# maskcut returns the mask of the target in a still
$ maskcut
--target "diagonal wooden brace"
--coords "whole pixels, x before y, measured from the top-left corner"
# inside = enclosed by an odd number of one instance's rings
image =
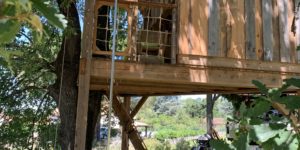
[[[141,108],[148,98],[148,96],[143,96],[141,99],[132,111],[130,115],[132,119],[133,117],[134,119],[134,117],[138,112]]]
[[[119,119],[122,124],[125,125],[126,129],[128,132],[129,138],[135,149],[140,150],[145,150],[147,149],[142,139],[138,133],[138,132],[133,123],[133,119],[131,118],[129,113],[127,112],[125,108],[122,104],[118,99],[117,96],[114,96],[113,98],[112,107],[115,113],[115,114]]]

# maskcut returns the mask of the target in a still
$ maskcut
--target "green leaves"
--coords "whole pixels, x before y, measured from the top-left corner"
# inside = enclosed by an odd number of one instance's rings
[[[232,150],[235,148],[231,148],[233,147],[224,141],[222,140],[212,140],[209,142],[213,150]]]
[[[292,95],[288,96],[280,97],[277,99],[275,99],[273,100],[282,104],[285,104],[286,107],[291,110],[298,109],[300,108],[300,96],[297,96]]]
[[[38,0],[5,0],[2,5],[0,9],[0,43],[8,43],[12,41],[15,37],[15,35],[19,32],[20,28],[24,23],[28,23],[33,29],[35,34],[34,37],[40,37],[36,39],[39,41],[40,40],[44,31],[43,29],[43,25],[39,16],[34,13],[33,8],[42,13],[45,18],[53,25],[57,27],[62,29],[66,27],[67,23],[66,19],[63,15],[58,13],[57,9],[52,5],[51,6],[50,1]]]
[[[263,101],[261,100],[257,102],[253,107],[248,109],[247,114],[250,117],[255,117],[259,116],[268,111],[271,107],[271,106],[270,102],[266,101]]]
[[[293,86],[300,88],[300,79],[293,78],[285,80],[286,83]]]
[[[20,29],[21,23],[14,19],[15,20],[1,19],[0,22],[0,44],[3,43],[7,43],[11,41],[19,31]]]
[[[272,102],[277,102],[283,104],[285,104],[288,109],[292,110],[300,108],[300,96],[292,96],[294,95],[286,96],[282,96],[282,93],[286,90],[291,86],[294,86],[300,88],[300,79],[290,78],[292,79],[289,79],[285,80],[285,84],[283,84],[283,86],[279,88],[267,89],[265,85],[260,82],[255,80],[251,82],[255,85],[256,85],[261,92],[267,96],[262,96],[259,98],[264,99],[265,99]],[[260,109],[261,108],[264,108],[262,107],[266,105],[261,105]]]
[[[256,80],[253,80],[252,83],[259,89],[262,94],[268,94],[268,90],[265,85],[260,82]]]
[[[235,138],[231,145],[228,144],[223,141],[215,141],[211,143],[214,148],[219,149],[223,149],[224,146],[226,149],[230,146],[234,146],[235,149],[248,149],[247,145],[250,140],[257,143],[265,149],[273,149],[277,150],[286,149],[299,149],[299,136],[292,130],[288,130],[287,127],[288,124],[294,124],[288,116],[283,116],[272,114],[265,115],[270,109],[273,104],[284,104],[287,112],[291,113],[295,110],[300,109],[300,96],[291,95],[287,95],[283,94],[286,90],[292,86],[300,88],[300,79],[291,78],[286,80],[282,87],[269,89],[262,83],[253,79],[252,83],[258,88],[262,95],[254,99],[250,106],[242,103],[239,110],[240,116],[236,117],[239,124],[239,128],[237,134],[237,138]]]
[[[262,143],[267,141],[271,138],[275,137],[280,131],[276,130],[274,130],[267,124],[262,124],[260,125],[255,125],[253,126],[253,130],[251,130],[250,135],[252,139],[256,139],[258,141]]]
[[[57,27],[62,29],[66,27],[67,23],[67,19],[66,21],[64,15],[58,13],[58,11],[52,6],[51,5],[49,1],[39,0],[30,0],[32,3],[34,8],[36,9],[43,14],[44,17],[48,19],[48,20],[51,24],[56,26]]]

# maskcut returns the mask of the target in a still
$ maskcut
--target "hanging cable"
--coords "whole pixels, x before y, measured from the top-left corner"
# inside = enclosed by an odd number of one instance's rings
[[[111,135],[111,116],[112,110],[113,92],[114,81],[115,69],[115,59],[116,43],[117,29],[117,18],[118,4],[117,6],[118,0],[115,0],[114,5],[114,12],[113,29],[113,37],[112,50],[111,67],[110,83],[109,96],[109,105],[108,128],[108,133],[107,146],[107,150],[109,150],[109,147]]]
[[[58,98],[58,109],[59,115],[60,117],[60,112],[59,110],[61,101],[62,89],[63,81],[65,61],[66,45],[66,37],[64,37],[63,53],[62,58],[61,74],[60,79],[59,95]],[[57,122],[55,131],[54,144],[54,149],[56,149],[57,143],[58,128],[59,122],[58,124]],[[69,6],[67,6],[67,21],[69,18]]]

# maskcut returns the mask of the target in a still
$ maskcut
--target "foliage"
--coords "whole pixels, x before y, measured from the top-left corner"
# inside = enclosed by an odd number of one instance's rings
[[[61,39],[61,35],[59,30],[48,24],[44,24],[48,31],[48,36],[39,37],[44,41],[39,43],[35,40],[36,29],[32,29],[20,20],[13,20],[22,22],[20,27],[18,30],[11,43],[2,44],[0,48],[0,122],[0,148],[1,150],[8,146],[12,148],[19,149],[32,148],[37,147],[47,149],[53,148],[55,142],[55,133],[57,124],[57,120],[53,118],[53,114],[56,104],[53,98],[49,96],[47,89],[50,85],[54,84],[56,77],[52,72],[52,68],[51,63],[55,61],[58,52],[60,48]],[[37,15],[31,12],[36,7],[31,2],[26,0],[21,2],[17,1],[6,1],[6,2],[4,10],[18,11],[19,7],[33,7],[32,9],[27,12],[20,11],[10,15],[22,15],[22,13],[31,13],[31,15]],[[14,19],[7,16],[0,16],[5,19]],[[0,18],[0,23],[4,19]],[[26,2],[26,6],[22,5]],[[41,3],[40,1],[36,3]]]
[[[300,88],[300,79],[288,79],[282,87],[278,88],[268,89],[265,85],[258,81],[253,81],[253,84],[256,85],[262,94],[262,95],[256,97],[250,106],[245,104],[245,102],[241,103],[239,110],[240,115],[235,117],[234,121],[239,123],[239,129],[237,130],[236,137],[232,143],[230,144],[224,141],[220,141],[216,140],[211,142],[212,147],[215,149],[249,149],[249,142],[251,141],[255,142],[265,149],[299,149],[299,127],[298,125],[299,121],[294,114],[300,107],[300,99],[298,96],[290,95],[284,95],[283,92],[292,86]],[[272,108],[276,109],[285,117],[280,117],[275,114],[265,114]]]
[[[206,107],[205,100],[199,99],[190,99],[192,98],[184,100],[183,108],[190,116],[191,117],[195,117],[199,118],[205,116],[206,112]]]
[[[0,39],[0,44],[7,43],[11,42],[15,37],[15,36],[20,30],[21,26],[25,23],[30,25],[34,31],[34,35],[37,39],[41,39],[41,35],[42,35],[44,31],[43,24],[40,17],[33,11],[36,10],[42,14],[44,18],[45,18],[53,25],[62,29],[66,26],[66,21],[63,15],[58,13],[57,9],[49,1],[41,0],[5,0],[0,2]]]
[[[202,134],[206,132],[203,130],[201,130],[197,129],[199,130],[185,129],[180,129],[176,130],[172,129],[163,129],[159,130],[155,135],[155,138],[159,140],[169,139],[176,138],[191,136],[201,135]]]
[[[160,143],[162,142],[156,139],[145,139],[144,142],[148,149],[151,150],[156,150],[162,147],[163,147],[163,143]]]
[[[176,150],[187,150],[192,148],[192,147],[191,143],[182,139],[176,144]]]
[[[171,115],[175,115],[177,110],[179,107],[179,97],[177,96],[158,96],[160,97],[156,97],[156,100],[154,104],[154,108],[153,108],[156,113],[160,114]]]
[[[0,142],[0,149],[9,146],[19,149],[33,147],[33,145],[43,147],[48,147],[50,142],[54,143],[54,122],[49,118],[54,109],[55,104],[51,97],[48,96],[45,90],[30,88],[26,87],[12,75],[10,71],[2,66],[0,66],[0,73],[1,71],[0,82],[0,139],[2,139]]]
[[[230,102],[226,99],[222,97],[220,98],[215,103],[215,107],[213,109],[214,113],[214,117],[222,117],[234,115],[233,114],[234,109],[232,103]]]
[[[184,108],[186,100],[180,100],[179,97],[173,98],[175,97],[150,97],[146,102],[140,111],[137,115],[137,119],[142,121],[148,124],[153,126],[153,129],[155,138],[161,141],[168,139],[198,135],[204,133],[204,130],[200,126],[200,119],[195,117],[191,117],[188,113]],[[177,104],[172,107],[173,110],[177,110],[173,113],[169,113],[171,112],[169,108],[167,108],[169,102],[166,100],[175,100]],[[161,102],[160,106],[157,105]],[[136,101],[132,103],[137,103]]]

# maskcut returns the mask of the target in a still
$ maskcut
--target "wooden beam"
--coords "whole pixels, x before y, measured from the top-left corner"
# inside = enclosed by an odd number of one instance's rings
[[[255,26],[256,22],[255,15],[256,11],[255,6],[255,0],[245,0],[245,11],[246,27],[245,31],[246,35],[246,46],[245,44],[246,50],[246,59],[257,59],[256,50],[256,30]]]
[[[263,28],[262,24],[263,20],[262,21],[263,16],[262,11],[262,0],[255,0],[255,28],[256,50],[256,55],[258,60],[263,60],[264,55],[263,48]]]
[[[280,42],[280,46],[281,62],[291,62],[291,54],[289,34],[288,19],[288,6],[289,0],[277,0],[279,11],[279,24]]]
[[[133,121],[129,114],[126,110],[126,109],[122,104],[117,97],[118,96],[114,96],[113,99],[113,104],[112,106],[116,116],[117,116],[122,124],[120,125],[125,126],[128,133],[128,136],[135,149],[142,150],[143,150],[147,149],[142,139],[138,133],[137,130],[133,124]]]
[[[120,95],[142,96],[162,96],[171,95],[169,96],[176,95],[182,95],[201,94],[214,93],[229,94],[250,93],[256,93],[260,92],[257,89],[253,88],[244,88],[238,87],[240,88],[220,87],[215,87],[200,85],[186,86],[186,88],[182,87],[173,87],[177,85],[175,84],[171,84],[173,88],[170,88],[170,82],[169,84],[165,84],[157,83],[162,85],[165,87],[155,87],[157,86],[153,84],[151,85],[145,85],[144,83],[137,85],[128,85],[123,83],[122,86],[118,82],[119,85],[115,88],[119,96]],[[91,89],[95,90],[99,90],[103,92],[107,91],[107,84],[91,84]]]
[[[280,36],[279,29],[280,31],[279,22],[279,13],[278,0],[272,0],[272,21],[273,35],[272,39],[273,37],[272,43],[273,41],[273,55],[272,53],[273,58],[272,61],[275,62],[273,61],[279,62],[281,61],[280,50]]]
[[[136,105],[134,109],[131,113],[131,115],[130,113],[131,118],[135,118],[134,117],[138,112],[141,108],[148,98],[148,96],[143,96],[139,101],[137,105]]]
[[[300,4],[300,0],[295,0],[295,10],[299,12],[293,17],[295,17],[295,21],[296,33],[296,46],[299,46],[300,44],[300,11],[299,13],[300,9],[298,6]],[[297,51],[297,55],[298,61],[295,63],[300,63],[300,51]],[[299,19],[296,19],[297,18]]]
[[[273,40],[272,42],[273,37],[273,33],[272,18],[273,13],[272,4],[272,0],[262,0],[262,5],[263,23],[263,37],[264,55],[264,60],[271,61],[272,61],[274,57],[273,54]]]
[[[229,58],[213,57],[206,57],[194,55],[178,55],[178,62],[179,64],[188,65],[194,66],[195,65],[211,67],[217,67],[234,68],[238,69],[255,70],[276,72],[287,73],[300,73],[300,65],[287,63],[273,62],[267,62],[254,60],[236,59]]]
[[[119,0],[118,3],[124,5],[130,5],[143,6],[147,7],[164,8],[175,8],[178,6],[175,4],[163,3],[157,2],[153,2],[141,0],[138,1],[134,0]],[[114,1],[115,0],[97,0],[97,4],[105,2],[108,3],[112,3],[113,5]]]
[[[191,58],[187,57],[186,64],[177,65],[155,64],[146,64],[122,62],[116,62],[116,91],[122,91],[120,90],[131,92],[127,94],[132,94],[139,92],[145,92],[140,95],[151,95],[156,93],[154,92],[164,93],[168,93],[172,92],[172,89],[182,94],[184,93],[189,94],[196,93],[200,91],[210,92],[208,93],[224,93],[218,91],[224,91],[237,93],[239,89],[244,93],[246,89],[257,89],[251,82],[254,79],[258,80],[264,83],[269,87],[280,87],[282,84],[284,79],[300,76],[300,65],[294,64],[268,62],[221,58],[209,57],[197,57],[195,56]],[[108,74],[110,70],[110,60],[96,59],[92,63],[93,69],[91,75],[93,79],[92,85],[102,84],[103,91],[107,88]],[[153,86],[153,90],[149,88]]]
[[[220,42],[219,21],[220,20],[219,13],[219,0],[209,0],[209,10],[208,27],[208,40],[209,44],[208,48],[208,55],[211,56],[220,56]]]
[[[172,28],[171,43],[171,64],[176,64],[176,56],[178,52],[177,47],[177,27],[178,23],[177,21],[178,15],[177,17],[178,13],[178,12],[176,8],[173,8],[172,11]]]
[[[128,150],[129,148],[129,143],[128,132],[126,126],[127,123],[123,123],[122,130],[122,145],[121,149],[124,150]],[[127,96],[124,97],[123,105],[127,113],[130,113],[130,109],[131,97]]]
[[[86,0],[85,5],[86,3],[85,10],[85,16],[84,23],[85,21],[82,40],[82,46],[81,50],[82,54],[82,59],[80,62],[79,80],[78,91],[77,111],[76,120],[75,140],[75,144],[74,149],[77,150],[81,150],[85,149],[86,135],[87,118],[88,106],[89,91],[90,85],[90,79],[92,52],[93,38],[94,15],[94,8],[95,0]]]
[[[240,58],[244,59],[245,57],[245,15],[244,17],[245,11],[245,1],[247,1],[248,0],[243,0],[231,1],[232,0],[228,1],[229,13],[228,19],[230,20],[229,23],[229,31],[227,32],[228,40],[229,43],[228,44],[229,50],[228,48],[227,56],[231,58]]]

